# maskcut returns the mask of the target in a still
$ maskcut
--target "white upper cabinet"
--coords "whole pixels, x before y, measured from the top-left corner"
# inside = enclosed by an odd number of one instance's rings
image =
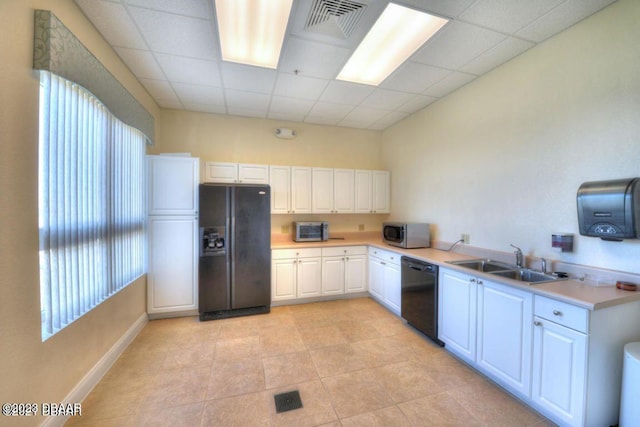
[[[354,211],[357,213],[390,213],[390,173],[387,171],[355,170],[355,177],[354,196],[355,202]]]
[[[204,181],[218,183],[236,183],[259,184],[269,184],[269,166],[258,164],[243,164],[223,162],[205,162],[205,172]]]
[[[150,155],[147,158],[147,163],[149,182],[149,192],[148,196],[149,208],[149,215],[197,215],[198,205],[199,159],[190,157]]]
[[[312,213],[354,213],[354,182],[355,170],[349,169],[313,168],[312,189]]]
[[[281,166],[271,165],[269,168],[269,180],[271,187],[271,214],[311,213],[311,168],[307,167],[287,166]]]

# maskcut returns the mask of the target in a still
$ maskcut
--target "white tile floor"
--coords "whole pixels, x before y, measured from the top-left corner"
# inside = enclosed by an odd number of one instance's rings
[[[476,373],[369,298],[352,299],[272,308],[270,314],[201,322],[194,317],[159,320],[150,322],[83,403],[83,416],[69,420],[68,425],[115,426],[358,426],[549,426],[553,424]],[[274,394],[299,389],[304,408],[278,414],[275,410]]]

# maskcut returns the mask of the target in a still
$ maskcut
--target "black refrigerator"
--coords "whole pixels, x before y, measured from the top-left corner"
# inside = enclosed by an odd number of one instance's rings
[[[271,229],[270,206],[270,187],[266,185],[220,184],[200,184],[199,189],[199,220],[200,246],[199,269],[199,312],[200,320],[208,320],[269,312],[271,296],[271,254],[270,241]]]

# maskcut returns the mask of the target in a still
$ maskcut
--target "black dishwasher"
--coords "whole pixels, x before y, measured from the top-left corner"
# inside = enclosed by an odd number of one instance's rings
[[[438,339],[437,334],[438,330],[437,325],[438,313],[437,309],[438,297],[438,266],[404,256],[401,256],[401,315],[408,323],[425,334],[440,346],[444,346],[444,343]]]

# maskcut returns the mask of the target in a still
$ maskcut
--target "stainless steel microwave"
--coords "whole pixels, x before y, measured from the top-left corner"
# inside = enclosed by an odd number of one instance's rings
[[[383,241],[390,245],[405,248],[415,248],[430,247],[430,229],[428,223],[417,223],[395,222],[383,222]]]
[[[329,227],[328,222],[293,222],[292,224],[293,240],[297,242],[327,241],[329,237]]]

